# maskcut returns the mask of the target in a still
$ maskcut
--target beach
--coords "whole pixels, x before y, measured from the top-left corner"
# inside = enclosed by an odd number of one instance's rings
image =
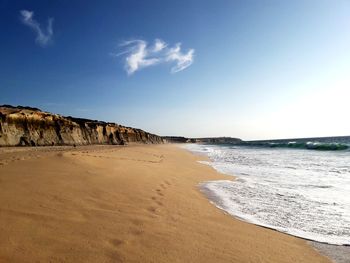
[[[200,183],[212,180],[232,180],[232,177],[219,174],[212,167],[199,163],[204,157],[195,155],[175,145],[135,145],[125,146],[38,147],[18,148],[0,148],[0,262],[287,262],[331,262],[320,254],[311,246],[305,240],[235,219],[212,205],[199,188]]]

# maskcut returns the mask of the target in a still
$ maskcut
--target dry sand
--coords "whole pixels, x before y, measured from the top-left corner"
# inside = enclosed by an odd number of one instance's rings
[[[0,262],[255,262],[330,262],[319,254],[303,240],[234,219],[212,205],[198,189],[198,183],[208,180],[228,178],[215,172],[211,167],[195,162],[200,158],[173,145],[163,145],[147,146],[113,146],[38,148],[0,148]]]

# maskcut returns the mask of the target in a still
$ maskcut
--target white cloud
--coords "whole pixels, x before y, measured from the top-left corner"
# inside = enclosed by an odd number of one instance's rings
[[[183,54],[181,51],[181,44],[179,43],[177,44],[176,44],[174,48],[169,49],[166,59],[168,61],[174,61],[177,63],[176,66],[172,67],[171,72],[174,73],[181,71],[190,66],[193,62],[194,49],[190,49],[186,54]]]
[[[148,50],[147,45],[146,41],[140,40],[134,40],[132,41],[125,42],[121,45],[123,46],[127,46],[128,47],[126,51],[122,52],[122,54],[128,54],[128,55],[125,60],[125,68],[128,74],[130,75],[142,68],[149,66],[154,65],[160,62],[160,59],[156,57],[152,57],[152,53],[157,52],[159,51]]]
[[[193,63],[194,53],[194,49],[187,50],[187,53],[181,53],[181,43],[177,43],[173,48],[169,48],[167,43],[160,39],[155,39],[154,44],[149,46],[145,40],[135,40],[124,42],[120,45],[127,49],[117,54],[111,54],[117,56],[125,55],[125,68],[128,74],[130,75],[143,68],[158,64],[169,62],[170,63],[176,63],[176,65],[171,68],[171,72],[174,73],[181,71],[188,67]]]
[[[51,40],[53,36],[53,18],[49,18],[48,20],[48,24],[46,29],[46,33],[43,32],[40,25],[37,21],[33,19],[34,13],[33,11],[23,10],[20,11],[21,17],[21,19],[23,23],[31,28],[35,31],[37,35],[36,40],[37,43],[42,46],[46,46]]]
[[[156,52],[158,52],[162,50],[167,47],[167,44],[163,41],[159,39],[156,39],[154,45],[153,51]]]

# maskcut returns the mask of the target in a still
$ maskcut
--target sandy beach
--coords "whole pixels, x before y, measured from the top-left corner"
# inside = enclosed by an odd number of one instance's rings
[[[28,148],[0,148],[0,262],[255,262],[331,262],[303,240],[268,229],[260,227],[235,219],[213,206],[199,190],[198,184],[204,181],[233,178],[218,173],[210,167],[196,162],[202,158],[174,145],[131,145],[127,146],[46,147]]]

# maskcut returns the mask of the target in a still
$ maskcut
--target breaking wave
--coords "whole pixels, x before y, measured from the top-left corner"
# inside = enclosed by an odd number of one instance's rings
[[[247,142],[243,143],[243,145],[250,146],[262,147],[279,148],[291,148],[302,149],[315,150],[330,151],[345,150],[349,148],[349,145],[341,143],[332,143],[314,142],[310,141],[304,142],[290,141],[288,142]]]

